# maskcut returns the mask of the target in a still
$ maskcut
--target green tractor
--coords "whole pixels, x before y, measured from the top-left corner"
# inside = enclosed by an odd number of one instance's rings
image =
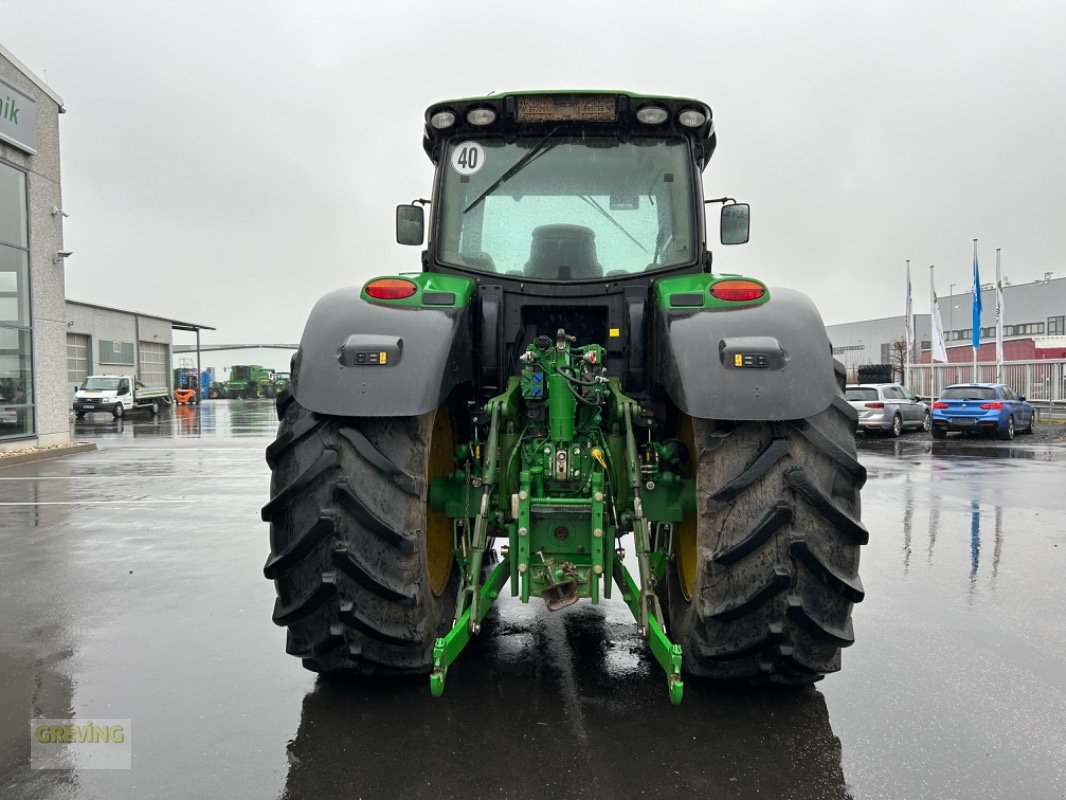
[[[289,372],[276,372],[274,375],[274,388],[275,394],[281,394],[289,386],[291,378]]]
[[[443,692],[448,671],[505,587],[523,602],[540,598],[550,610],[621,596],[666,677],[670,700],[681,702],[684,674],[731,682],[805,684],[840,668],[840,650],[852,643],[851,605],[863,599],[858,550],[869,538],[860,518],[860,490],[866,477],[854,450],[855,413],[843,398],[844,368],[833,359],[821,317],[807,296],[748,277],[713,272],[705,228],[704,203],[721,204],[721,242],[734,245],[748,241],[748,207],[729,198],[704,199],[701,175],[717,144],[710,107],[697,100],[611,92],[500,94],[436,103],[426,111],[424,148],[436,169],[432,198],[397,208],[397,242],[422,246],[427,204],[432,211],[420,272],[383,276],[327,294],[314,307],[293,361],[291,386],[278,396],[279,433],[265,454],[272,471],[271,498],[261,512],[270,527],[271,554],[263,571],[277,586],[273,621],[287,628],[287,650],[312,671],[367,676],[428,673],[433,696]]]
[[[209,389],[209,397],[215,399],[250,399],[275,397],[277,393],[275,375],[272,371],[260,365],[235,365],[230,368],[228,380],[212,383]]]

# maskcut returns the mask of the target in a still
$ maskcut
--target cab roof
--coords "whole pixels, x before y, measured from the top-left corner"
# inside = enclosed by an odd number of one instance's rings
[[[445,141],[452,136],[499,135],[510,138],[522,135],[543,135],[557,130],[560,134],[617,132],[623,134],[682,135],[690,140],[701,169],[705,168],[716,146],[712,111],[708,105],[696,99],[643,94],[614,90],[548,90],[515,92],[440,101],[429,106],[425,113],[425,132],[423,146],[433,163],[438,165]],[[638,119],[638,112],[649,108],[658,108],[666,113],[662,122],[648,124]],[[491,122],[480,124],[471,123],[467,116],[481,109],[491,111]],[[681,114],[687,111],[702,113],[703,121],[695,125],[681,124]],[[443,127],[440,123],[449,120],[449,113],[452,121]]]

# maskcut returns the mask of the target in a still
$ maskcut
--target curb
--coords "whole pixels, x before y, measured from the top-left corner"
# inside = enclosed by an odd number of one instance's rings
[[[96,443],[88,442],[82,442],[63,447],[29,452],[20,454],[0,457],[0,470],[10,467],[96,450]]]

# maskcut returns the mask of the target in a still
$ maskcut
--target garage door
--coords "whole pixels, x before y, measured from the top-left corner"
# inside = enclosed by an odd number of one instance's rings
[[[169,371],[167,346],[163,344],[146,342],[139,342],[139,378],[148,387],[169,386],[168,375]]]
[[[89,337],[86,335],[67,333],[67,360],[68,382],[80,385],[89,372],[90,367],[89,360]]]

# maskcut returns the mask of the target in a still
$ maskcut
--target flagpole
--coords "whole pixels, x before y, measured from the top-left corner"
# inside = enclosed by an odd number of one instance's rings
[[[906,266],[907,273],[906,293],[905,312],[906,316],[905,323],[906,335],[905,333],[906,347],[902,384],[907,388],[910,366],[911,354],[911,350],[913,346],[913,327],[912,322],[913,318],[912,309],[911,291],[910,268],[910,260],[906,259]]]
[[[934,308],[936,301],[934,282],[934,265],[930,265],[930,313],[929,317],[930,321],[930,357],[929,361],[930,371],[930,408],[937,398],[936,385],[936,376],[934,356],[934,345],[936,333],[934,315]]]
[[[997,247],[996,252],[996,382],[1002,382],[1003,364],[1004,356],[1003,349],[1003,324],[1002,315],[1003,311],[1001,270],[1000,263],[1001,249]]]
[[[977,251],[977,238],[973,239],[974,246],[973,267],[973,277],[974,283],[972,301],[972,334],[971,341],[973,353],[973,361],[972,382],[978,383],[977,356],[980,343],[980,293]]]

